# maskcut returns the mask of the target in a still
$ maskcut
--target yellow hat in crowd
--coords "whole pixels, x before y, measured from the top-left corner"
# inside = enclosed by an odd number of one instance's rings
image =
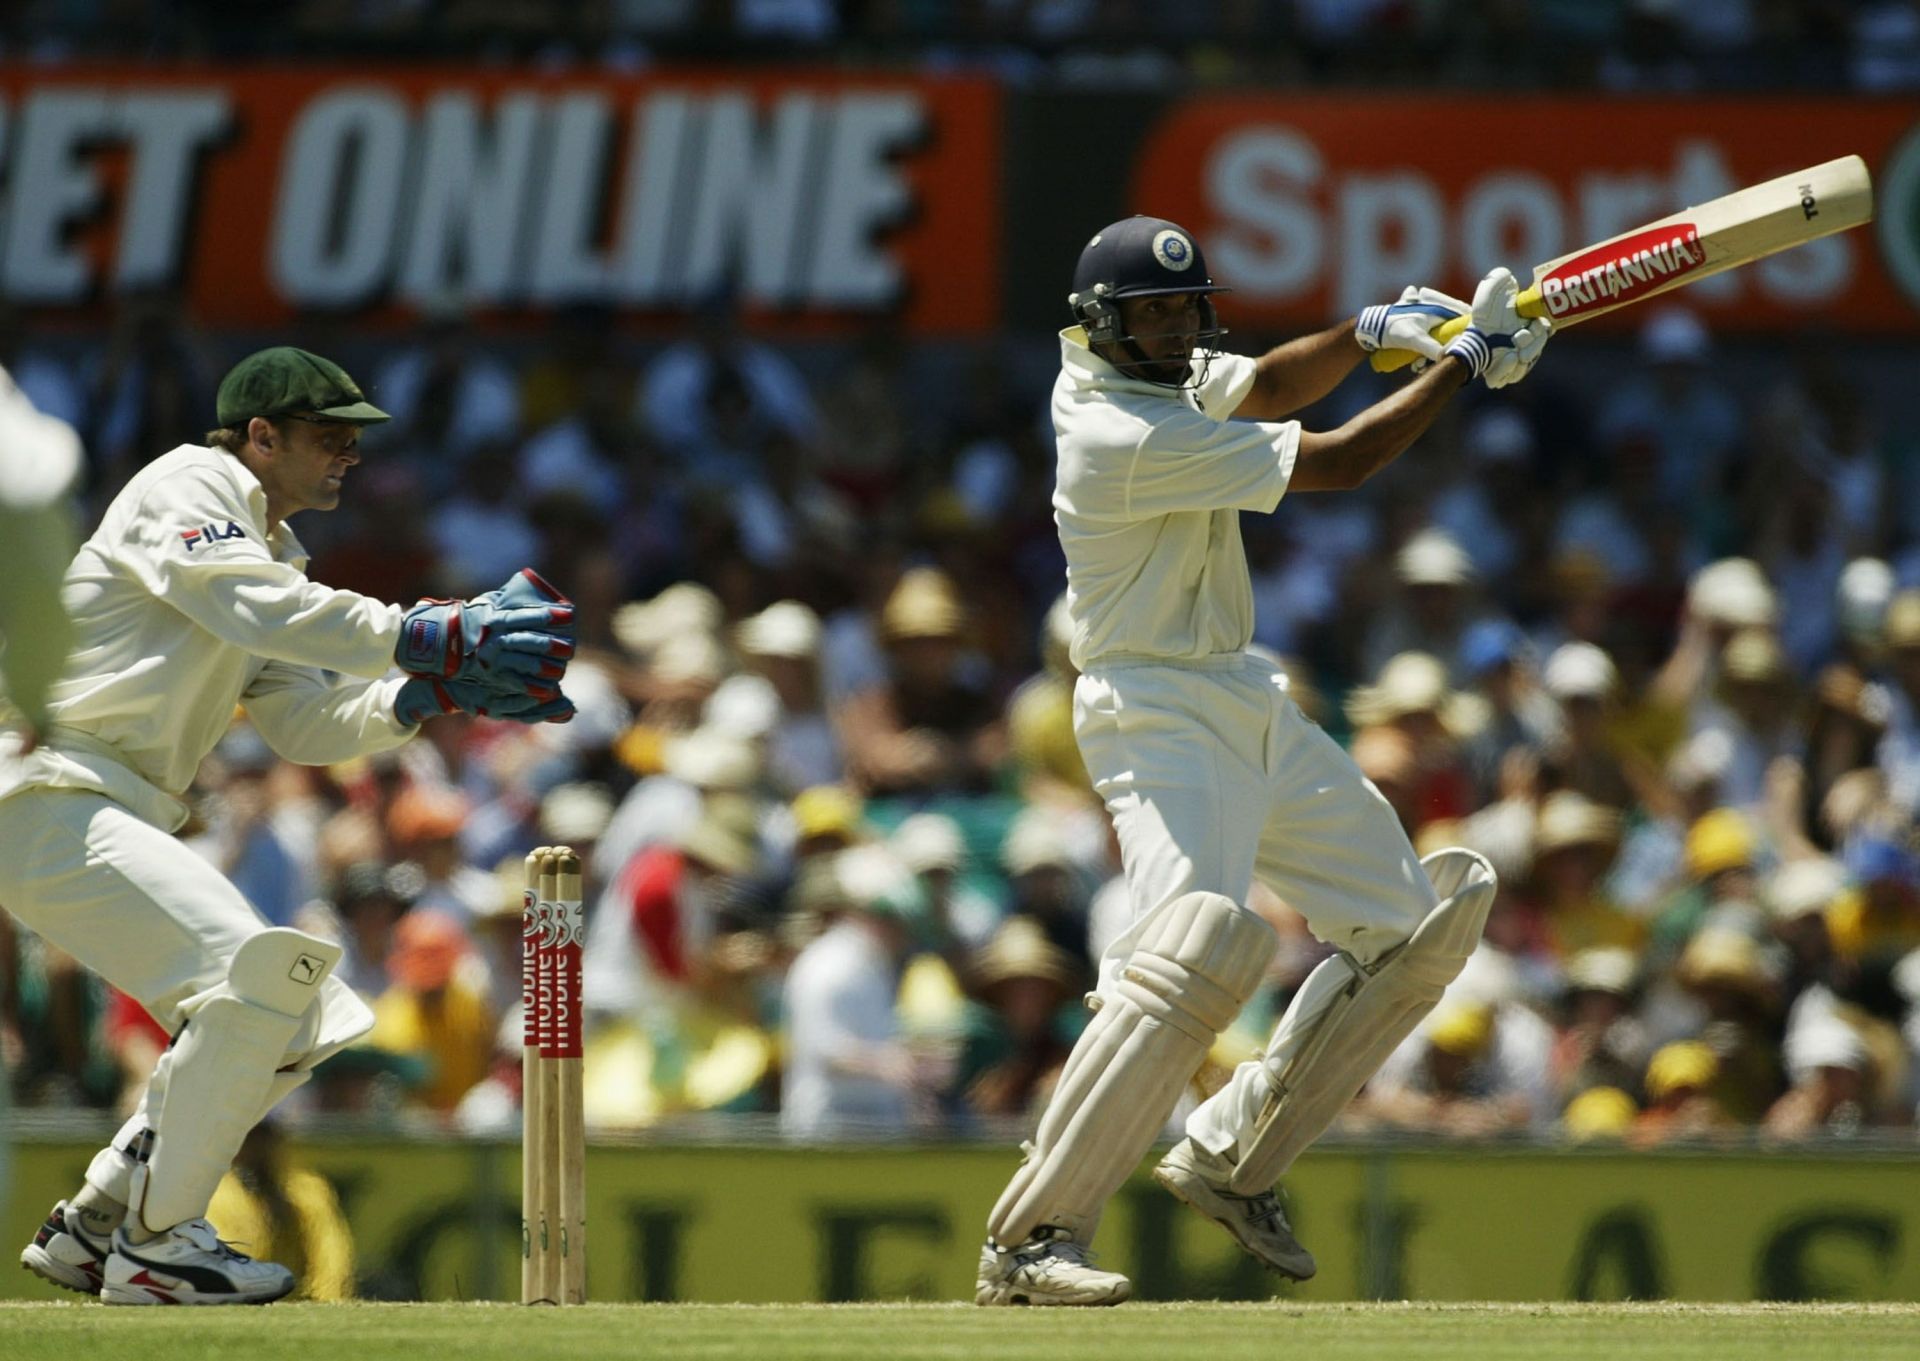
[[[805,841],[823,837],[832,837],[850,843],[858,838],[864,809],[863,801],[854,791],[843,785],[830,784],[813,786],[802,791],[794,798],[790,807],[798,839]]]
[[[1697,880],[1727,870],[1751,865],[1757,848],[1757,838],[1749,818],[1735,809],[1721,808],[1709,812],[1696,820],[1688,832],[1684,851],[1688,873]]]
[[[881,611],[881,632],[887,640],[935,637],[955,637],[963,631],[967,616],[950,578],[937,568],[923,567],[906,571]]]
[[[1649,1063],[1645,1083],[1649,1099],[1658,1103],[1685,1089],[1701,1089],[1710,1085],[1719,1074],[1718,1059],[1707,1045],[1698,1041],[1683,1041],[1667,1044],[1655,1053]]]
[[[1570,1101],[1562,1115],[1562,1127],[1569,1137],[1576,1140],[1587,1140],[1619,1137],[1631,1128],[1639,1112],[1631,1095],[1615,1086],[1597,1086],[1584,1091]]]
[[[1474,1002],[1443,1002],[1432,1015],[1427,1025],[1428,1041],[1434,1049],[1458,1058],[1475,1059],[1485,1052],[1493,1036],[1494,1013],[1490,1005]]]

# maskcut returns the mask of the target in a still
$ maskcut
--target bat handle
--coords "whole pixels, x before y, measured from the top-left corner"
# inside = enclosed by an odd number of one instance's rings
[[[1371,366],[1377,373],[1395,371],[1415,362],[1421,357],[1411,350],[1385,349],[1374,352],[1371,357]],[[1538,317],[1547,313],[1538,288],[1522,289],[1516,300],[1516,308],[1523,317]],[[1471,322],[1467,316],[1458,316],[1443,322],[1429,333],[1443,346],[1466,329]]]

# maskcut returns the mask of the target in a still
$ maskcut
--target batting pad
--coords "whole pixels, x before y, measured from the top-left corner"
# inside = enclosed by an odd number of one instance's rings
[[[1280,1021],[1261,1061],[1270,1087],[1251,1145],[1241,1151],[1230,1185],[1234,1192],[1250,1195],[1271,1189],[1303,1150],[1317,1139],[1436,1003],[1478,945],[1498,884],[1490,863],[1474,852],[1452,848],[1432,853],[1421,862],[1441,899],[1408,940],[1367,971],[1345,954],[1325,959],[1309,976]]]
[[[1158,912],[1104,997],[1105,1001],[1069,1057],[1027,1157],[989,1218],[989,1234],[1000,1246],[1024,1244],[1041,1225],[1058,1225],[1084,1244],[1090,1237],[1106,1201],[1136,1168],[1214,1042],[1256,988],[1279,943],[1268,923],[1221,895],[1195,892],[1175,899]]]
[[[145,1101],[156,1131],[151,1156],[132,1171],[130,1203],[150,1230],[161,1230],[204,1215],[216,1187],[273,1094],[283,1095],[276,1070],[291,1056],[306,1056],[319,1032],[321,987],[342,955],[341,947],[292,929],[273,928],[246,939],[233,956],[227,980],[181,1004],[188,1023],[156,1067]]]

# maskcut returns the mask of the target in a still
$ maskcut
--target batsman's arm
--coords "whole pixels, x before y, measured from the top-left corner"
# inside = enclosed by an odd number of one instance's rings
[[[1253,386],[1231,416],[1239,420],[1275,421],[1314,403],[1332,391],[1365,356],[1354,340],[1355,325],[1351,319],[1326,330],[1301,337],[1270,350],[1256,360]]]
[[[1473,374],[1467,362],[1455,355],[1444,356],[1404,387],[1328,434],[1302,431],[1288,490],[1297,492],[1353,489],[1389,464],[1428,429],[1454,394],[1471,381]]]

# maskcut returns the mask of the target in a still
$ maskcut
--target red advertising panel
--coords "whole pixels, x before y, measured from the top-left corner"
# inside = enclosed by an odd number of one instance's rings
[[[0,72],[0,154],[7,196],[0,234],[0,294],[31,307],[84,307],[114,292],[180,285],[197,317],[212,324],[275,325],[304,307],[369,309],[372,320],[397,321],[446,298],[497,316],[584,300],[669,317],[727,291],[769,319],[829,320],[888,314],[914,329],[976,333],[997,323],[999,92],[990,81],[792,72],[607,75],[429,69],[263,68],[178,70],[103,67]]]
[[[1724,328],[1783,329],[1805,324],[1882,333],[1920,329],[1920,107],[1910,101],[1563,98],[1285,97],[1263,95],[1194,98],[1174,104],[1140,144],[1128,208],[1179,219],[1199,234],[1217,279],[1235,288],[1234,317],[1280,325],[1312,325],[1391,297],[1411,281],[1467,292],[1486,268],[1505,263],[1526,283],[1534,265],[1739,188],[1850,153],[1862,154],[1875,178],[1877,222],[1695,284],[1683,296]],[[1634,312],[1622,311],[1594,325],[1633,325]]]

